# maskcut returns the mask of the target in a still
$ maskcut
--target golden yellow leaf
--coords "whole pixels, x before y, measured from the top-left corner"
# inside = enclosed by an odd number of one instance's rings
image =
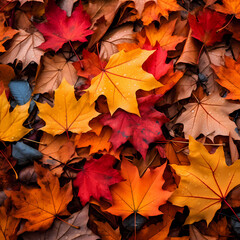
[[[112,114],[119,108],[131,113],[139,114],[138,106],[135,94],[137,90],[142,89],[148,91],[163,86],[153,76],[153,75],[146,72],[142,69],[142,65],[144,62],[154,51],[141,50],[140,48],[127,52],[122,51],[113,55],[112,55],[108,63],[101,73],[92,79],[91,85],[87,90],[89,95],[91,105],[101,94],[106,96],[110,112]]]
[[[94,104],[90,105],[89,102],[88,93],[86,93],[77,101],[74,94],[74,86],[71,86],[64,78],[57,90],[55,90],[55,94],[54,107],[52,107],[46,103],[42,104],[43,103],[37,103],[39,110],[39,116],[46,122],[46,126],[40,129],[54,136],[58,134],[61,134],[66,131],[68,133],[69,131],[80,134],[80,133],[89,131],[91,129],[88,124],[91,119],[100,114],[94,110]]]
[[[28,115],[28,110],[30,102],[27,103],[23,105],[17,105],[12,112],[9,112],[10,107],[10,103],[9,103],[5,93],[5,91],[3,91],[0,96],[0,141],[8,141],[10,142],[17,141],[27,134],[32,129],[28,129],[24,127],[23,126],[24,121],[27,119]]]
[[[210,154],[202,144],[194,140],[191,136],[189,139],[189,152],[190,150],[189,158],[191,165],[187,166],[182,166],[174,164],[171,165],[179,176],[182,177],[178,188],[168,200],[177,206],[188,206],[190,212],[188,217],[185,222],[185,224],[190,224],[205,219],[208,225],[213,218],[216,212],[221,206],[221,201],[226,201],[225,199],[228,194],[235,186],[239,185],[240,171],[240,162],[239,160],[230,166],[227,166],[224,155],[223,147],[219,147],[214,154]]]

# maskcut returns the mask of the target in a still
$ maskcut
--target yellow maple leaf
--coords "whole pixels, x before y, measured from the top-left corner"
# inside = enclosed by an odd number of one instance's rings
[[[17,105],[12,112],[9,112],[10,106],[4,90],[1,94],[0,90],[0,141],[8,141],[10,142],[17,141],[27,134],[32,129],[28,129],[24,127],[23,126],[24,121],[27,119],[28,115],[28,110],[30,102],[27,103],[23,105]]]
[[[135,94],[137,90],[142,89],[147,91],[163,86],[163,85],[154,78],[152,74],[146,72],[142,69],[142,65],[144,62],[154,51],[141,50],[140,48],[127,52],[121,51],[111,56],[111,57],[108,63],[101,73],[92,79],[91,85],[87,90],[90,96],[90,105],[101,95],[106,95],[110,113],[112,114],[119,108],[131,113],[139,114],[138,106]]]
[[[226,165],[224,154],[223,147],[219,147],[214,154],[210,154],[202,144],[190,137],[189,140],[189,149],[190,151],[189,158],[191,165],[183,166],[172,164],[172,166],[181,179],[178,189],[173,194],[170,198],[169,201],[178,206],[188,206],[190,212],[188,217],[185,222],[185,224],[190,224],[205,219],[208,225],[211,222],[216,212],[221,206],[222,201],[226,202],[226,197],[231,190],[236,186],[239,185],[240,171],[240,161],[236,161],[230,166]]]
[[[74,94],[74,86],[71,86],[64,78],[57,90],[55,90],[55,94],[54,107],[52,107],[46,103],[42,104],[43,103],[37,103],[39,110],[39,117],[43,119],[47,125],[40,129],[54,136],[58,134],[61,134],[66,131],[67,133],[70,131],[74,133],[78,133],[79,134],[91,130],[88,124],[91,119],[100,114],[94,110],[94,104],[89,105],[89,97],[87,92],[77,101]]]

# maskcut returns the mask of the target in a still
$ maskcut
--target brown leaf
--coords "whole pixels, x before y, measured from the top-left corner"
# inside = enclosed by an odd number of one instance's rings
[[[63,56],[59,55],[54,55],[53,57],[50,55],[45,55],[42,61],[43,65],[43,69],[39,69],[38,68],[38,73],[36,76],[36,85],[34,89],[34,93],[43,93],[47,92],[53,95],[53,91],[57,89],[61,83],[63,78],[67,80],[70,85],[74,85],[78,79],[77,72],[73,66],[71,61],[67,61]],[[40,64],[39,67],[40,68]]]
[[[107,222],[105,223],[99,221],[95,221],[96,226],[97,224],[97,228],[99,235],[100,235],[102,240],[121,240],[121,235],[119,229],[120,228],[118,228],[114,230]]]
[[[23,67],[23,69],[32,61],[36,62],[38,65],[41,57],[43,54],[45,52],[37,48],[40,44],[44,42],[44,39],[41,33],[37,32],[29,33],[21,29],[20,29],[18,34],[15,36],[11,42],[11,45],[7,52],[0,56],[0,60],[3,64],[12,63],[13,63],[15,59],[22,61]]]
[[[40,232],[26,233],[22,235],[23,239],[26,240],[60,240],[67,239],[72,240],[70,239],[83,240],[95,240],[100,238],[92,232],[87,226],[88,221],[89,217],[88,218],[89,205],[86,205],[82,210],[75,213],[65,220],[68,223],[65,223],[59,220],[58,219],[54,221],[53,226],[46,231],[44,232]],[[73,227],[74,226],[79,227],[78,229]]]

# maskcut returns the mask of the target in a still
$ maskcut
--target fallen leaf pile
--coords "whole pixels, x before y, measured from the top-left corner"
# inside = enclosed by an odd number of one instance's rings
[[[61,240],[65,239],[104,240],[137,240],[240,239],[240,155],[240,5],[238,0],[43,0],[0,0],[0,240]]]

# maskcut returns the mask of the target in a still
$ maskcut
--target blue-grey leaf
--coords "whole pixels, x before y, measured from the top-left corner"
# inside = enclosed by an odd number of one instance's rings
[[[12,156],[16,159],[18,160],[18,164],[20,165],[24,165],[30,162],[30,161],[37,160],[42,158],[42,153],[41,153],[37,150],[33,148],[28,145],[27,145],[22,142],[18,142],[12,145]]]
[[[11,92],[12,95],[16,101],[18,105],[23,105],[29,101],[31,97],[32,91],[28,82],[24,80],[12,80],[9,84],[9,88]]]

